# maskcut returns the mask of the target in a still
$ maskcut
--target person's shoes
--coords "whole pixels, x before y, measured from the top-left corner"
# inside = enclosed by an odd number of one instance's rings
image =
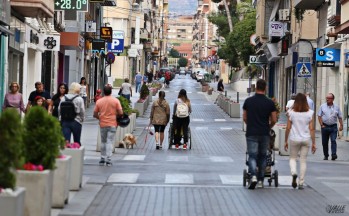
[[[183,144],[183,150],[186,150],[187,148],[187,144]]]
[[[156,149],[160,149],[160,145],[157,143],[156,145]]]
[[[323,160],[328,160],[328,156],[324,156]]]
[[[257,186],[256,187],[260,189],[265,187],[264,186],[264,185],[262,181],[258,181],[257,184]]]
[[[112,166],[113,165],[111,161],[107,161],[106,164],[106,166]]]
[[[300,184],[298,187],[299,190],[303,190],[304,188],[304,186]]]
[[[179,144],[176,144],[175,147],[178,151],[179,148]]]
[[[292,187],[295,188],[297,187],[297,175],[295,174],[293,175],[292,176]]]
[[[102,158],[99,162],[100,167],[101,166],[104,166],[105,164],[105,160]]]
[[[337,155],[335,153],[333,156],[332,154],[331,160],[336,160],[337,159]]]
[[[159,145],[159,149],[161,150],[162,149],[162,145]]]
[[[255,189],[257,183],[257,179],[256,176],[252,176],[250,183],[248,187],[248,189]]]

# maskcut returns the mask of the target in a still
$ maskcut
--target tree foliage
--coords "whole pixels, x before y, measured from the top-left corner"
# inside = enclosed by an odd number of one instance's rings
[[[169,56],[175,58],[179,58],[180,56],[179,52],[176,50],[176,49],[172,48],[169,53]]]
[[[186,67],[188,63],[188,60],[186,58],[182,57],[178,60],[178,63],[179,67]]]

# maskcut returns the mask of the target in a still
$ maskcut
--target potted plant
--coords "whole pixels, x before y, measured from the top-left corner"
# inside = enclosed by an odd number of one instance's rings
[[[20,167],[23,162],[23,153],[22,130],[22,126],[20,116],[16,110],[12,109],[6,109],[0,117],[0,171],[0,203],[1,215],[8,216],[16,216],[23,215],[24,213],[25,189],[22,187],[16,187],[16,168]]]
[[[26,212],[30,215],[35,215],[37,216],[50,214],[52,199],[53,175],[53,171],[55,168],[56,159],[59,155],[61,150],[64,146],[64,138],[62,134],[60,123],[55,117],[48,115],[46,110],[41,107],[32,107],[26,115],[24,121],[24,129],[23,136],[25,165],[22,167],[26,170],[17,170],[17,186],[22,186],[26,188],[27,192],[25,203]]]

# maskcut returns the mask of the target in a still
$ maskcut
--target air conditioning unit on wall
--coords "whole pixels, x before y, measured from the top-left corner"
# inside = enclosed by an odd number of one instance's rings
[[[279,20],[282,21],[290,21],[290,9],[280,9],[279,12]]]

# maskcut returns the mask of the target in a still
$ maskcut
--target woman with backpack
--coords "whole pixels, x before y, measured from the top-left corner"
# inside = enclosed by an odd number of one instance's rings
[[[168,103],[165,99],[165,92],[163,91],[159,91],[159,99],[155,101],[152,105],[150,117],[150,123],[153,124],[155,131],[156,149],[162,149],[162,145],[164,138],[164,132],[165,128],[169,121],[170,117],[170,108]],[[160,139],[160,144],[159,141],[159,137]]]
[[[180,141],[183,135],[184,139],[183,148],[185,150],[187,149],[188,137],[188,127],[190,122],[190,118],[189,116],[192,111],[191,106],[190,100],[188,99],[186,90],[185,89],[181,89],[179,93],[178,97],[174,104],[174,113],[173,117],[174,133],[174,141],[176,149],[179,149]]]

